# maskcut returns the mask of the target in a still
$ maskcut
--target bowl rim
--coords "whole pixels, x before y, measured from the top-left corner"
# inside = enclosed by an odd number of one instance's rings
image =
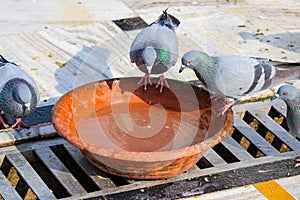
[[[151,156],[151,162],[158,161],[164,161],[177,159],[180,157],[188,157],[197,154],[203,153],[209,149],[223,140],[229,133],[233,125],[234,119],[232,109],[227,109],[225,118],[224,125],[221,130],[220,130],[212,136],[202,141],[189,146],[176,149],[172,150],[160,151],[154,151],[144,152],[120,150],[96,145],[91,143],[86,142],[80,139],[81,138],[77,135],[76,140],[75,137],[69,137],[74,134],[67,128],[63,128],[63,126],[56,125],[61,123],[58,116],[59,115],[60,105],[62,102],[72,94],[75,89],[86,87],[90,85],[99,84],[105,81],[118,81],[122,78],[111,78],[113,79],[108,79],[96,81],[79,86],[62,95],[58,101],[54,105],[51,116],[53,125],[58,134],[66,140],[80,149],[84,152],[88,152],[90,154],[96,154],[100,156],[123,160],[133,161],[141,161],[145,162],[147,159],[144,158]],[[166,79],[185,84],[188,83],[183,81],[172,79]],[[135,77],[125,77],[129,79],[137,77]],[[213,144],[211,145],[207,147],[208,144]],[[192,87],[197,87],[195,86],[192,85]]]

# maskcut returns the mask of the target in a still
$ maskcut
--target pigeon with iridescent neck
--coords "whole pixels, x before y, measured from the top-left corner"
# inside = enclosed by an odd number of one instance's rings
[[[221,110],[220,114],[224,114],[228,108],[239,102],[242,97],[248,94],[252,94],[259,91],[263,90],[290,79],[296,79],[300,77],[300,63],[293,63],[268,60],[270,59],[260,58],[246,57],[235,55],[224,54],[216,56],[210,56],[202,51],[193,50],[186,53],[182,58],[182,66],[178,72],[182,72],[186,67],[192,69],[197,77],[205,86],[209,91],[224,98],[227,102],[225,106]]]
[[[274,96],[282,100],[286,103],[287,107],[287,124],[289,129],[299,138],[300,138],[300,93],[297,89],[297,88],[291,85],[282,85],[278,90],[276,95]],[[300,158],[299,158],[295,161],[297,162],[296,166],[300,166]]]
[[[295,86],[289,85],[282,85],[278,90],[276,95],[274,96],[276,97],[283,100],[286,104],[287,106],[287,124],[290,130],[299,138],[300,138],[300,93]]]
[[[38,88],[36,84],[32,78],[24,71],[18,66],[14,63],[8,61],[0,55],[0,72],[1,76],[0,83],[0,111],[12,117],[16,118],[16,123],[12,125],[12,129],[13,128],[17,127],[18,131],[22,127],[29,127],[20,119],[32,113],[36,109],[37,103],[39,100],[39,95]],[[0,114],[0,123],[6,128],[10,127],[9,126]]]
[[[147,83],[152,84],[149,76],[151,74],[161,74],[159,81],[156,87],[160,86],[160,91],[161,93],[165,84],[168,88],[168,84],[163,74],[176,64],[178,57],[178,42],[177,37],[175,33],[175,28],[181,23],[178,19],[171,15],[167,13],[166,9],[156,22],[154,22],[140,32],[135,38],[131,45],[130,52],[130,58],[132,63],[135,63],[139,70],[140,70],[146,74],[144,76],[139,83],[144,83],[144,90],[147,90]]]

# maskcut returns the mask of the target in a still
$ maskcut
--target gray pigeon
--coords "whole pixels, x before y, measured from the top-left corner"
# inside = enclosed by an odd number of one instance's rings
[[[16,123],[12,125],[12,128],[18,127],[16,128],[19,130],[21,126],[29,127],[20,119],[32,113],[36,109],[37,103],[39,100],[39,95],[38,88],[34,81],[30,76],[14,63],[8,61],[0,55],[0,72],[1,76],[0,83],[0,110],[4,113],[13,117],[17,118]],[[0,114],[0,123],[6,128],[10,127],[4,120]]]
[[[239,102],[241,97],[245,95],[266,89],[274,85],[282,82],[288,79],[292,79],[299,78],[300,74],[300,63],[291,63],[276,61],[272,61],[267,59],[261,58],[243,57],[241,56],[224,54],[216,56],[210,56],[206,53],[195,50],[193,50],[186,53],[182,58],[182,66],[179,71],[180,74],[185,68],[192,68],[199,80],[204,84],[207,89],[217,95],[224,97],[227,101],[231,98],[235,100],[229,101],[221,110],[220,114],[224,114],[228,108]]]
[[[276,95],[274,96],[280,99],[284,100],[287,106],[287,124],[290,130],[300,138],[300,93],[297,89],[297,88],[291,85],[282,85],[278,90]]]
[[[297,89],[297,88],[291,85],[282,85],[278,90],[276,95],[274,96],[282,100],[286,103],[287,107],[287,124],[289,129],[299,138],[300,138],[300,93]],[[300,166],[300,157],[299,159],[298,157],[296,166]]]
[[[164,84],[169,87],[167,82],[163,74],[164,72],[168,71],[171,67],[175,65],[178,59],[178,44],[177,37],[174,29],[181,23],[178,19],[171,15],[167,13],[166,9],[156,22],[154,22],[140,32],[136,37],[131,45],[130,56],[131,62],[136,64],[139,70],[145,73],[139,84],[144,81],[144,90],[148,89],[147,88],[147,83],[151,84],[149,76],[151,74],[161,74],[160,79],[156,87],[160,86],[160,93],[162,91]]]

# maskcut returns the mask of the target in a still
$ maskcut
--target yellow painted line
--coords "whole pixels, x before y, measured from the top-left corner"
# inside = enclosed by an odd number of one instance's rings
[[[274,180],[270,180],[270,181],[253,184],[255,188],[259,191],[270,200],[283,200],[281,199],[288,200],[297,200],[292,196],[282,187],[276,182]]]

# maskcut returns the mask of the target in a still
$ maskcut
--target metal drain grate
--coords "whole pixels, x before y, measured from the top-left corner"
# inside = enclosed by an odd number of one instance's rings
[[[247,104],[234,107],[235,117],[235,123],[233,131],[220,143],[206,152],[194,167],[186,172],[177,176],[166,180],[144,181],[137,181],[115,176],[98,170],[87,161],[81,151],[61,138],[55,138],[24,143],[14,146],[2,147],[0,153],[0,197],[4,199],[106,199],[155,199],[159,198],[170,199],[202,194],[202,193],[214,191],[278,177],[299,174],[299,170],[294,169],[294,158],[299,156],[300,142],[287,132],[285,117],[283,106],[279,101]]]

